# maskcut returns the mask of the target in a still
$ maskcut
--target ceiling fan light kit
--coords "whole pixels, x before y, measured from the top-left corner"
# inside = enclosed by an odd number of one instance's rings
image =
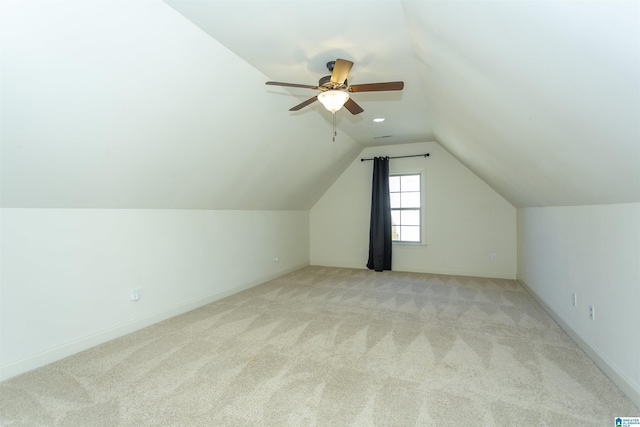
[[[349,94],[343,91],[337,90],[330,90],[318,94],[317,98],[323,105],[327,110],[334,114],[343,107],[345,103],[349,100]]]

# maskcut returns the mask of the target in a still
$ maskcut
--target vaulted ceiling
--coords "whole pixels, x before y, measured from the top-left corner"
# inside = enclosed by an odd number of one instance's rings
[[[199,0],[93,1],[4,0],[2,4],[1,124],[2,207],[234,209],[309,209],[364,147],[435,140],[517,207],[640,202],[640,2],[603,1],[343,1],[203,1]],[[405,91],[352,94],[365,111],[355,117],[343,109],[336,113],[338,136],[332,143],[332,116],[317,102],[295,113],[287,110],[316,93],[307,89],[265,86],[267,79],[314,85],[327,73],[326,63],[338,57],[354,61],[349,84],[404,80]],[[374,117],[386,117],[383,123],[371,122]]]

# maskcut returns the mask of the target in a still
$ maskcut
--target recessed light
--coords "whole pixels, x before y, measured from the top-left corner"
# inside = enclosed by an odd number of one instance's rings
[[[375,118],[374,117],[373,122],[381,122],[385,121],[385,118],[383,117],[377,117],[379,118]]]

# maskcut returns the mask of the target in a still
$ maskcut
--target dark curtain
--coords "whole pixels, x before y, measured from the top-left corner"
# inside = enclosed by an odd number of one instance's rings
[[[391,228],[391,216],[389,186],[389,157],[375,157],[373,170],[372,195],[370,225],[370,233],[369,256],[367,267],[376,271],[391,270],[391,257],[392,251]]]

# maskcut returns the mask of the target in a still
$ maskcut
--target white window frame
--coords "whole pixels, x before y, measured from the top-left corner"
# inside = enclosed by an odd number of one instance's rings
[[[419,246],[426,246],[425,237],[425,176],[422,169],[419,170],[402,170],[390,171],[389,175],[390,177],[397,176],[418,175],[420,184],[420,208],[406,208],[409,209],[419,209],[419,218],[420,220],[419,229],[420,241],[392,240],[392,244],[396,245]]]

